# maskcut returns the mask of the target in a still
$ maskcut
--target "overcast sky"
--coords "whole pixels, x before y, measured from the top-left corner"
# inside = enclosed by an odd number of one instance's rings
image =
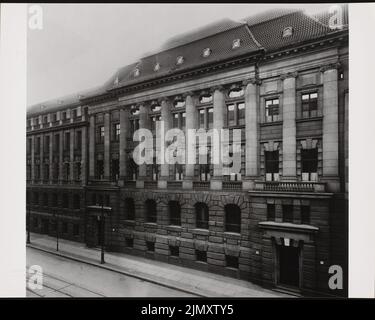
[[[283,5],[279,4],[263,5],[239,4],[142,4],[42,4],[43,14],[43,30],[28,30],[28,91],[27,96],[29,105],[60,97],[94,87],[102,84],[120,67],[137,61],[139,57],[158,48],[169,38],[223,18],[240,19],[276,7],[295,7],[305,9],[307,13],[315,13],[329,8],[327,4],[307,5]]]

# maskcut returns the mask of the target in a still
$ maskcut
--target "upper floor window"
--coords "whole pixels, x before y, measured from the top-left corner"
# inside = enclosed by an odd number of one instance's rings
[[[43,124],[47,124],[48,122],[48,116],[46,115],[44,116],[43,117]]]
[[[275,221],[275,204],[267,204],[267,220],[270,221]]]
[[[278,181],[279,179],[279,151],[277,150],[275,151],[266,151],[264,152],[265,156],[265,163],[266,181]]]
[[[36,137],[35,144],[35,152],[38,153],[40,152],[41,143],[41,139],[39,136],[37,139]]]
[[[177,162],[174,166],[175,179],[176,181],[180,181],[183,180],[184,174],[184,169],[182,164],[178,163]]]
[[[179,128],[179,129],[183,130],[185,129],[186,119],[186,113],[184,112],[173,113],[173,128]]]
[[[78,131],[76,131],[76,136],[75,147],[77,150],[81,150],[82,146],[82,131],[80,130]]]
[[[97,143],[104,143],[104,137],[105,133],[104,130],[104,126],[98,126],[98,134],[97,132],[98,136]]]
[[[318,151],[317,147],[312,149],[301,149],[301,162],[302,180],[305,181],[317,181],[318,161]]]
[[[310,206],[306,205],[302,205],[300,209],[301,209],[301,224],[310,224]]]
[[[47,153],[49,152],[50,146],[50,136],[48,135],[47,134],[44,138],[44,152]]]
[[[228,126],[244,125],[245,123],[245,104],[242,102],[238,103],[235,103],[227,105],[227,122]]]
[[[199,202],[194,205],[196,216],[196,226],[197,228],[208,229],[209,214],[209,210],[207,205],[205,203]]]
[[[271,122],[278,121],[279,119],[279,99],[277,98],[275,99],[267,99],[265,102],[265,112],[266,122]]]
[[[208,107],[210,108],[203,108],[199,110],[199,128],[208,129],[212,129],[213,127],[213,107]]]
[[[309,117],[316,116],[316,114],[318,107],[318,94],[317,92],[313,92],[313,93],[302,94],[302,115],[305,119],[305,117]]]
[[[115,123],[117,124],[113,124],[113,129],[112,127],[113,132],[112,137],[113,135],[113,141],[119,141],[120,137],[120,123]]]
[[[52,115],[52,121],[55,122],[57,121],[57,114],[55,113],[53,114]]]
[[[124,202],[125,215],[127,220],[134,220],[135,218],[135,206],[133,198],[126,198]]]
[[[161,120],[161,115],[154,115],[156,116],[151,116],[150,118],[151,122],[150,120],[151,124],[151,130],[154,134],[156,131],[156,122],[162,121]]]
[[[67,113],[65,110],[64,113],[63,111],[61,115],[62,119],[62,120],[66,120],[67,118]]]
[[[282,217],[283,222],[286,222],[293,223],[293,205],[282,205]]]
[[[157,219],[157,206],[155,201],[151,199],[147,200],[146,200],[145,204],[146,214],[146,222],[156,223]]]
[[[70,132],[66,132],[65,134],[64,145],[64,150],[66,151],[70,149]]]

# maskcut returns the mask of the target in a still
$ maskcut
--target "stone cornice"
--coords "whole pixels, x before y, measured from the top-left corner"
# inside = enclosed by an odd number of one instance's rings
[[[251,78],[243,80],[242,84],[245,86],[247,86],[249,84],[256,85],[260,85],[262,84],[262,80],[260,78],[256,77],[252,78]]]

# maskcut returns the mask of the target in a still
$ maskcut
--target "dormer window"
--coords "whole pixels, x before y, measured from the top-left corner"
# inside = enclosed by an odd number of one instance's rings
[[[154,71],[156,72],[160,70],[160,64],[158,63],[156,63],[154,67]]]
[[[177,65],[182,65],[180,64],[184,63],[184,57],[182,56],[178,56],[180,57],[177,57],[176,61]]]
[[[241,40],[239,39],[235,39],[234,41],[233,39],[232,45],[232,49],[235,49],[240,47],[241,45]]]
[[[288,27],[284,28],[282,36],[283,36],[283,38],[289,37],[293,35],[293,31],[294,31],[293,27]]]
[[[134,77],[138,77],[140,75],[140,71],[139,68],[136,68],[134,71]]]
[[[212,51],[210,48],[205,48],[202,53],[203,58],[204,57],[206,57],[210,56],[210,55]]]

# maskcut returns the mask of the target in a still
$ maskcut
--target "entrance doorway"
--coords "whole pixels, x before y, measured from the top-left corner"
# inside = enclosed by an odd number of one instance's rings
[[[299,254],[300,249],[297,247],[288,246],[281,245],[279,248],[279,284],[282,285],[294,287],[299,287],[299,274],[300,270],[299,261]]]

